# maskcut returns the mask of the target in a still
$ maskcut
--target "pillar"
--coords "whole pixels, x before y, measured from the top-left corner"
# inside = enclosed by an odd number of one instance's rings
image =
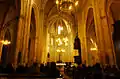
[[[14,64],[15,65],[17,65],[18,56],[18,52],[21,52],[22,54],[22,47],[23,41],[22,43],[23,37],[24,26],[25,20],[25,2],[23,1],[21,1],[21,13],[20,14],[18,26],[17,33],[16,47],[15,53]],[[22,57],[21,60],[22,62]]]
[[[82,16],[78,16],[78,22],[79,20],[78,24],[79,28],[78,26],[78,34],[80,38],[81,42],[81,51],[82,63],[88,65],[88,56],[87,47],[87,43],[86,30],[86,21],[85,23],[86,19],[85,16],[88,15],[84,13],[86,13],[88,13],[84,11],[84,12],[83,11],[80,15]],[[80,19],[81,18],[83,19]]]
[[[23,39],[22,52],[22,63],[24,63],[24,64],[28,62],[28,45],[29,41],[30,29],[31,13],[31,9],[32,9],[31,5],[31,1],[27,1],[26,4],[26,11],[25,15],[26,13],[25,18],[24,28],[23,35]]]
[[[101,6],[99,7],[100,15],[101,24],[103,28],[102,30],[104,34],[103,34],[105,49],[104,47],[105,51],[104,49],[105,55],[106,53],[109,57],[109,64],[111,65],[115,64],[115,55],[114,50],[112,44],[112,40],[111,29],[110,31],[107,19],[107,15],[105,14],[107,14],[105,10],[105,6]],[[101,3],[101,5],[104,5],[104,0],[100,1]]]
[[[44,38],[43,33],[43,29],[44,15],[44,9],[40,8],[39,11],[39,22],[38,31],[36,33],[38,38],[37,41],[37,52],[36,59],[40,64],[42,61],[42,56],[44,44],[43,41],[46,40],[42,38]]]
[[[35,50],[35,38],[33,36],[31,39],[30,50],[27,55],[29,56],[27,56],[28,58],[28,63],[32,64],[30,63],[34,62]],[[29,46],[28,45],[28,47],[29,47]]]
[[[112,44],[110,35],[111,35],[110,31],[108,27],[106,15],[104,7],[105,7],[104,4],[104,2],[100,1],[101,2],[95,1],[94,2],[94,14],[95,18],[96,32],[97,39],[98,51],[100,52],[98,52],[100,56],[101,63],[106,64],[106,57],[104,56],[108,55],[109,57],[109,64],[112,64],[110,65],[114,64],[114,58],[112,57],[114,57]],[[97,5],[104,5],[100,7],[100,6]]]
[[[101,24],[100,19],[100,15],[98,6],[98,2],[95,0],[93,2],[93,8],[94,6],[93,10],[94,14],[95,26],[96,35],[98,48],[98,53],[100,61],[101,64],[105,64],[105,54],[104,50],[105,46],[104,47],[104,42],[103,35],[104,37],[103,30],[103,26]]]
[[[42,58],[42,62],[44,62],[44,64],[47,60],[47,47],[46,49],[47,45],[47,28],[44,24],[43,33],[44,31],[43,36],[44,36],[43,39],[43,49]]]
[[[1,61],[2,52],[3,44],[1,42],[1,40],[4,40],[4,30],[0,32],[0,63]]]

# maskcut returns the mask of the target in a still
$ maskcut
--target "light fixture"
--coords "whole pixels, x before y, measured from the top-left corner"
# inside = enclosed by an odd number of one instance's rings
[[[58,49],[55,51],[60,52],[60,50]]]
[[[63,49],[58,49],[55,51],[60,52],[65,52],[65,50]]]
[[[75,6],[77,6],[79,1],[76,1],[75,4]]]
[[[57,44],[58,42],[58,46],[61,46],[63,44],[61,39],[59,37],[58,39],[56,39]]]
[[[56,4],[59,4],[59,2],[60,1],[56,0]]]
[[[7,40],[3,40],[0,42],[4,45],[8,45],[12,43],[11,42]]]
[[[72,4],[70,7],[69,5],[69,10],[73,9],[72,8]]]
[[[91,42],[94,46],[94,48],[89,49],[91,50],[94,51],[92,50],[97,50],[98,47],[97,46],[96,41],[95,43],[91,37],[90,40]]]
[[[92,51],[96,51],[98,49],[96,47],[94,48],[89,49]]]
[[[77,0],[56,0],[56,4],[58,9],[62,11],[71,11],[72,9],[78,5],[79,1]]]
[[[62,48],[61,52],[65,52],[64,48],[63,50]]]
[[[58,34],[61,34],[61,32],[63,29],[63,27],[59,25],[58,28]]]
[[[68,43],[65,43],[65,46],[68,46]]]

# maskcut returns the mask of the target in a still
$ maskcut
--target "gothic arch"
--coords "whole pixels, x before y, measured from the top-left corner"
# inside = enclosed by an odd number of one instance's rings
[[[3,43],[2,49],[1,62],[3,65],[7,65],[10,61],[9,59],[11,56],[11,44],[4,45]],[[4,39],[4,41],[7,40],[11,42],[11,34],[8,28],[5,32],[4,37],[3,41]]]
[[[32,4],[32,8],[34,10],[34,15],[35,15],[35,24],[36,24],[36,27],[35,28],[36,28],[36,34],[37,34],[38,31],[39,31],[39,10],[37,4],[34,3]],[[37,35],[36,35],[37,36]]]
[[[66,26],[68,26],[69,29],[67,29],[67,32],[70,29],[71,31],[74,30],[72,29],[73,26],[69,26],[73,24],[71,22],[69,23],[69,20],[67,20],[65,18],[63,18],[63,16],[60,16],[56,14],[55,16],[52,16],[49,21],[47,21],[47,28],[50,28],[50,26],[52,26],[57,20],[62,20],[65,23]],[[70,23],[71,23],[71,24]]]
[[[94,17],[93,8],[89,8],[88,11],[86,23],[86,39],[87,49],[88,57],[88,61],[89,65],[92,65],[96,63],[98,59],[98,55],[96,50],[91,50],[92,48],[96,48],[97,50],[96,43],[96,35],[95,26]]]
[[[119,60],[120,56],[119,52],[120,53],[119,47],[118,49],[119,45],[119,36],[120,35],[116,34],[120,32],[114,30],[117,28],[118,29],[120,28],[118,26],[120,25],[117,25],[117,21],[120,20],[120,9],[116,7],[119,7],[120,3],[120,1],[118,0],[110,0],[105,8],[106,8],[107,18],[108,23],[109,27],[108,25],[110,32],[110,34],[112,38],[112,41],[111,41],[113,49],[114,55],[114,59],[116,64],[120,67],[119,61],[120,59]]]
[[[59,16],[69,22],[73,24],[74,24],[73,21],[74,23],[73,18],[74,20],[73,16],[67,15],[63,12],[63,13],[60,14],[62,15],[55,14],[52,16],[48,17],[47,22],[47,24],[52,20]]]
[[[110,31],[113,32],[113,28],[112,23],[113,25],[115,21],[114,20],[114,19],[111,9],[112,4],[116,4],[116,3],[120,4],[120,1],[118,0],[119,1],[115,0],[108,0],[110,1],[105,1],[105,7],[104,7],[106,11],[108,21],[109,25]]]
[[[39,13],[37,4],[30,2],[33,0],[26,0],[28,1],[22,0],[20,0],[20,11],[19,20],[18,29],[17,38],[16,47],[16,51],[15,60],[19,59],[18,58],[18,55],[19,51],[22,55],[21,58],[22,56],[21,60],[21,64],[23,61],[27,62],[27,59],[26,58],[28,57],[24,58],[23,59],[24,55],[27,56],[27,53],[25,55],[24,52],[28,52],[27,50],[28,48],[29,32],[30,28],[30,22],[31,18],[29,17],[31,17],[32,9],[33,7],[35,16],[35,21],[36,27],[35,25],[36,30],[37,31],[35,32],[36,36],[35,37],[35,38],[39,36],[36,34],[38,34],[40,33],[36,33],[36,32],[40,32],[39,31],[39,26],[38,28],[39,22],[38,23],[39,17],[39,15],[38,17]],[[25,32],[26,31],[25,33],[28,34],[28,37],[25,37],[25,35],[23,35],[23,28]],[[23,38],[27,39],[26,42],[21,38]],[[35,41],[35,48],[36,46],[36,39]],[[25,21],[27,17],[28,21]],[[26,26],[27,28],[27,29],[23,27]],[[24,41],[25,43],[23,47],[23,45]],[[17,64],[16,60],[15,63],[16,64]],[[36,48],[35,51],[36,53]],[[29,27],[27,27],[28,25]],[[26,6],[28,7],[25,7]]]
[[[4,40],[8,40],[11,41],[12,37],[11,39],[11,34],[9,29],[4,30],[5,32],[4,36]]]
[[[30,28],[30,32],[28,42],[28,54],[29,58],[28,56],[28,62],[31,62],[36,61],[37,53],[38,55],[37,51],[38,49],[37,48],[37,43],[38,45],[37,41],[38,43],[38,38],[40,34],[38,34],[42,32],[39,32],[40,28],[39,25],[39,21],[38,23],[39,19],[39,14],[38,7],[36,3],[33,3],[31,9],[31,15]],[[30,52],[30,53],[29,54],[29,52]]]
[[[31,15],[30,28],[29,34],[28,45],[28,61],[29,63],[33,62],[34,57],[36,53],[35,52],[35,44],[36,38],[35,40],[36,34],[36,25],[35,12],[33,7],[32,9]]]
[[[86,31],[88,29],[92,20],[94,19],[93,14],[93,8],[89,8],[88,10],[86,22]]]

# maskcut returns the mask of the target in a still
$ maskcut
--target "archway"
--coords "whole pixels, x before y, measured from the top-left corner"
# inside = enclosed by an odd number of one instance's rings
[[[111,23],[110,28],[112,28],[112,30],[113,41],[115,52],[116,59],[116,63],[120,68],[120,62],[119,64],[120,58],[120,36],[119,38],[120,30],[119,32],[120,26],[119,28],[120,24],[120,9],[117,7],[120,7],[120,3],[115,3],[113,2],[109,8],[109,13],[108,17],[109,15],[108,20],[110,25]],[[113,23],[113,27],[112,25]]]
[[[50,57],[50,62],[54,61],[55,62],[73,62],[73,49],[70,48],[73,48],[73,44],[74,40],[72,36],[72,30],[74,30],[70,28],[73,26],[70,25],[68,21],[61,16],[57,15],[55,15],[57,16],[50,20],[50,22],[48,24],[48,38],[47,36],[48,40],[48,50]]]
[[[6,65],[8,62],[9,55],[11,51],[11,44],[9,44],[3,43],[2,51],[1,62],[3,65]],[[4,41],[3,39],[4,43],[7,39],[7,41],[11,41],[11,35],[9,30],[7,29],[4,36]]]
[[[31,17],[30,30],[30,34],[28,44],[28,62],[31,63],[35,60],[32,59],[34,59],[35,51],[35,44],[36,30],[36,26],[35,15],[33,7],[32,9]]]
[[[96,35],[95,26],[93,13],[93,9],[91,7],[88,11],[87,19],[86,24],[86,40],[87,46],[88,60],[88,64],[91,65],[95,64],[98,60],[97,48],[96,39]]]

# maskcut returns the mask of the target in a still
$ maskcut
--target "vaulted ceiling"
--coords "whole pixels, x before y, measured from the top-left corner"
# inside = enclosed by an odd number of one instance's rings
[[[52,15],[58,14],[57,7],[56,7],[56,0],[47,0],[45,7],[44,7],[44,15],[45,15],[45,19],[48,19],[48,17],[52,16]],[[77,9],[82,10],[83,7],[83,8],[87,0],[79,0],[79,5],[78,5]],[[70,17],[74,15],[74,13],[72,12],[71,13],[67,13],[67,15],[69,15]],[[71,13],[72,13],[72,14]]]

